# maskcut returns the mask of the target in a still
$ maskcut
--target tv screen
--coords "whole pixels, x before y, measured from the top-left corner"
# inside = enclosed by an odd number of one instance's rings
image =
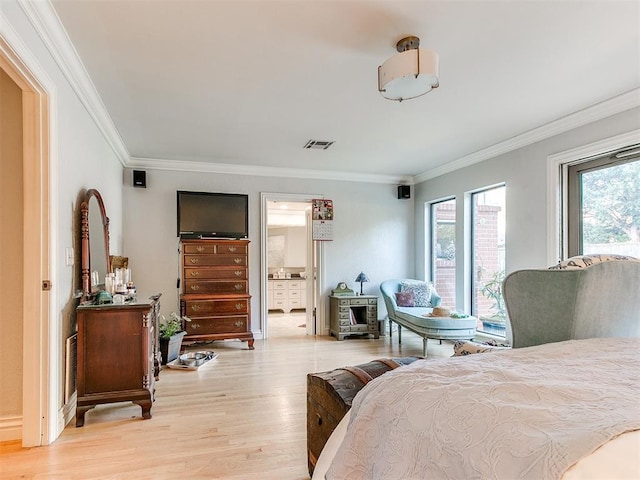
[[[182,238],[205,238],[209,237],[224,238],[248,238],[248,195],[241,194],[177,191],[177,228],[178,236]]]

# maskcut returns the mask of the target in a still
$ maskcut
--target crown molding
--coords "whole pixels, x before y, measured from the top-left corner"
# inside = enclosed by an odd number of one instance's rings
[[[305,178],[338,181],[351,181],[388,184],[413,184],[412,176],[392,176],[368,174],[357,172],[328,172],[315,170],[293,169],[217,163],[182,161],[131,157],[104,104],[52,5],[49,0],[34,2],[27,0],[17,0],[24,12],[81,102],[95,123],[105,139],[123,166],[129,168],[140,168],[164,170],[219,173],[296,178]]]
[[[231,164],[173,160],[136,157],[131,157],[131,161],[126,166],[133,169],[166,170],[175,171],[255,176],[275,177],[357,182],[387,184],[414,184],[410,176],[368,174],[359,172],[326,171],[307,169],[297,169],[251,165],[237,165]]]
[[[413,181],[417,184],[425,181],[509,152],[585,125],[640,106],[640,87],[602,102],[516,136],[512,138],[434,168],[413,177]]]
[[[128,163],[130,155],[105,106],[59,18],[49,0],[35,2],[27,0],[17,0],[19,4],[56,63],[107,142],[123,166]]]
[[[494,145],[413,176],[392,176],[368,174],[357,172],[332,172],[298,169],[170,160],[131,157],[116,127],[53,7],[49,0],[41,1],[17,0],[27,17],[107,142],[124,167],[169,170],[283,177],[393,184],[416,184],[532,144],[570,130],[616,114],[640,106],[640,89],[635,89]]]

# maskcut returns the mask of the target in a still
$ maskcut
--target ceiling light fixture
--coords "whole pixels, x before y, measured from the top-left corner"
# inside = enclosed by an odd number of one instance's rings
[[[419,48],[420,41],[418,37],[410,36],[402,39],[397,42],[396,48],[399,53],[390,58],[378,67],[378,89],[384,98],[401,102],[401,101],[418,97],[427,93],[439,86],[438,71],[439,55],[431,50]]]

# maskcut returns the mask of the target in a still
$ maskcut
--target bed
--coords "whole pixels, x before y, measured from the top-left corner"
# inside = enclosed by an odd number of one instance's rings
[[[600,338],[567,341],[460,357],[417,361],[373,380],[355,396],[351,410],[331,436],[316,465],[313,479],[386,479],[533,479],[640,478],[640,338]]]

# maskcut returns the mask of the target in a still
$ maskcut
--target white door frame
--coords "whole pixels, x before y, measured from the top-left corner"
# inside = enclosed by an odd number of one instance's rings
[[[318,264],[317,253],[313,240],[312,205],[309,203],[309,208],[304,212],[305,216],[305,221],[306,233],[305,238],[307,246],[305,260],[305,272],[307,280],[305,280],[306,289],[305,287],[306,331],[306,335],[316,335],[317,331],[317,326],[315,321],[316,317],[317,300],[316,291]]]
[[[54,257],[51,253],[51,248],[54,243],[55,216],[50,214],[51,195],[56,193],[51,182],[53,125],[51,121],[55,107],[55,89],[42,68],[0,12],[0,67],[22,89],[23,117],[23,186],[24,190],[23,233],[24,254],[23,315],[23,401],[21,427],[23,447],[50,444],[60,433],[57,411],[58,385],[61,374],[57,369],[57,355],[61,345],[55,328],[51,328],[52,308],[51,298],[55,295],[55,281],[50,291],[42,291],[42,280],[51,280],[56,268],[50,262]]]
[[[311,200],[324,198],[324,195],[316,194],[301,194],[271,193],[261,192],[261,227],[260,250],[261,254],[260,265],[260,326],[262,338],[268,338],[268,326],[267,321],[268,313],[268,202],[272,201],[287,202],[311,202]],[[322,335],[322,320],[324,316],[322,303],[315,300],[319,298],[324,279],[323,278],[324,253],[323,242],[316,242],[316,256],[315,260],[316,266],[315,272],[307,272],[307,320],[311,316],[315,321],[315,325],[310,325],[307,321],[307,332],[312,331]],[[307,250],[313,252],[313,244],[307,246]],[[316,314],[313,318],[313,310],[314,306]]]

